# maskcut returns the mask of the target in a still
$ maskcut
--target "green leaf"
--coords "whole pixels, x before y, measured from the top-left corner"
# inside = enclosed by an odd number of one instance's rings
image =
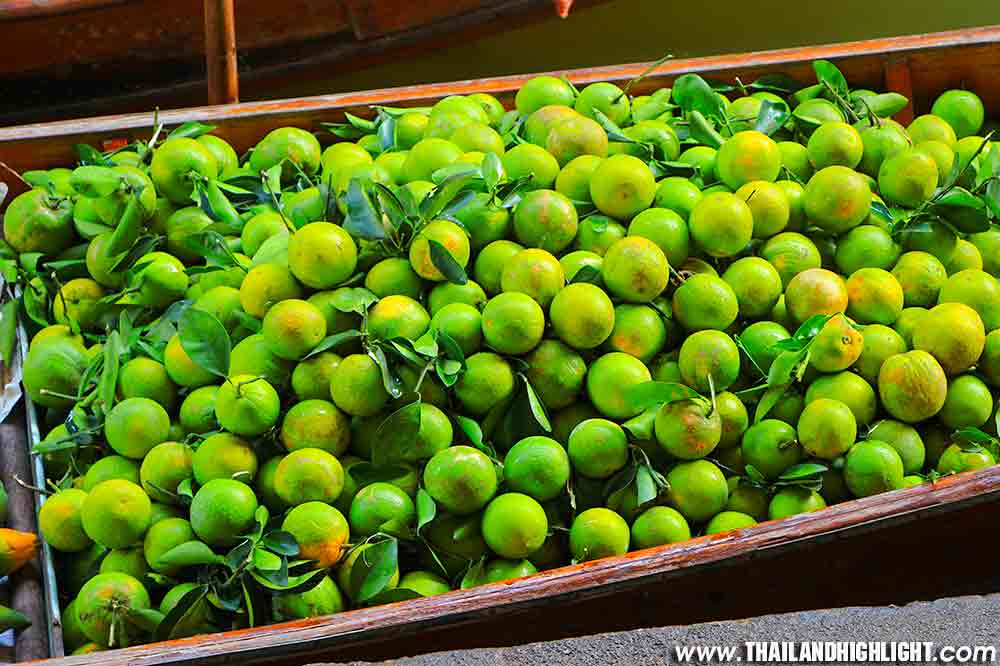
[[[749,463],[745,465],[745,470],[747,477],[753,482],[759,484],[766,484],[766,480],[762,473],[754,466]]]
[[[654,428],[656,415],[659,409],[659,403],[645,410],[641,413],[623,423],[622,427],[637,440],[643,441],[652,440],[654,433]]]
[[[216,126],[206,124],[196,121],[190,121],[184,123],[168,133],[168,138],[176,138],[180,137],[193,139],[209,133],[216,129]]]
[[[394,453],[412,443],[419,433],[421,422],[421,404],[419,399],[402,407],[391,414],[382,422],[377,430],[372,452],[372,462],[377,465],[391,460]]]
[[[845,77],[835,64],[827,60],[820,59],[813,61],[813,67],[819,82],[828,86],[838,95],[846,99],[849,93],[849,88]]]
[[[402,397],[403,393],[401,381],[394,369],[389,363],[389,361],[382,346],[375,346],[369,350],[369,355],[376,363],[380,370],[383,382],[383,386],[390,396],[397,399]]]
[[[389,538],[372,544],[364,548],[353,564],[350,583],[352,592],[351,596],[357,603],[364,603],[385,590],[391,579],[398,573],[398,541],[394,538]]]
[[[380,147],[383,152],[395,150],[395,130],[396,122],[393,116],[386,115],[381,117],[376,134],[378,138]]]
[[[225,558],[213,552],[211,548],[201,541],[191,540],[178,545],[161,555],[157,562],[160,566],[173,567],[180,567],[201,566],[225,563]]]
[[[593,108],[594,118],[607,134],[610,141],[624,143],[637,143],[634,139],[624,134],[623,130],[602,112]]]
[[[122,181],[122,176],[117,172],[106,166],[83,165],[78,167],[71,173],[69,181],[72,188],[81,195],[88,198],[98,198],[110,196],[120,188]]]
[[[254,548],[252,556],[253,566],[262,571],[279,571],[282,567],[283,561],[281,557],[263,548]],[[277,584],[287,584],[287,570],[282,581]]]
[[[333,349],[349,341],[360,338],[362,334],[356,330],[346,330],[326,337],[323,341],[304,357],[303,360],[313,357],[331,349]]]
[[[761,398],[757,405],[754,418],[754,423],[758,423],[764,419],[771,410],[782,398],[788,389],[788,384],[776,384],[769,387]]]
[[[265,264],[276,264],[285,267],[288,265],[288,247],[290,238],[290,234],[281,233],[272,236],[263,242],[254,255],[251,262],[251,267],[254,267]]]
[[[672,99],[686,112],[697,112],[707,118],[713,118],[721,120],[725,114],[724,102],[716,91],[700,76],[696,74],[686,74],[677,78],[672,87]]]
[[[181,626],[184,622],[205,599],[208,595],[210,588],[206,585],[196,585],[184,594],[177,602],[171,610],[159,623],[154,634],[154,640],[161,641],[170,639],[176,627]]]
[[[364,119],[349,113],[345,113],[345,117],[350,125],[369,134],[376,132],[376,124],[374,120]]]
[[[504,177],[504,170],[500,159],[494,152],[489,152],[484,155],[480,168],[487,190],[493,191]]]
[[[120,271],[122,272],[126,271],[133,266],[143,257],[155,250],[158,245],[166,238],[162,236],[152,235],[145,235],[140,237],[127,252],[121,254],[112,264],[111,271],[116,272]]]
[[[261,544],[273,552],[282,555],[289,557],[295,557],[299,555],[300,549],[295,537],[290,532],[279,530],[267,533],[262,539]]]
[[[370,600],[373,605],[380,605],[422,598],[425,596],[410,588],[394,588],[383,591]]]
[[[881,201],[874,199],[872,201],[870,211],[885,221],[890,223],[894,222],[894,217],[888,207]]]
[[[251,575],[255,581],[268,591],[288,594],[305,592],[319,585],[328,572],[324,569],[318,569],[296,576],[281,576],[280,572],[260,571],[249,569]]]
[[[364,461],[351,466],[350,471],[350,475],[357,483],[360,488],[378,482],[393,482],[409,474],[413,470],[403,464],[394,464],[376,465],[370,462]]]
[[[344,230],[355,237],[367,240],[382,240],[386,238],[386,233],[382,222],[360,180],[356,178],[352,178],[349,183],[345,197],[348,213],[343,225]]]
[[[818,476],[829,470],[826,465],[815,463],[801,463],[792,466],[784,471],[778,478],[779,481],[795,481]]]
[[[14,352],[17,335],[18,314],[19,300],[12,298],[3,303],[0,307],[0,359],[2,359],[4,366],[10,367]]]
[[[637,496],[637,506],[641,506],[655,499],[658,494],[652,475],[648,466],[644,465],[640,465],[637,470],[635,479]]]
[[[428,239],[430,257],[433,264],[445,277],[448,281],[454,284],[463,285],[468,284],[468,277],[463,267],[459,264],[445,247],[439,241],[432,239]]]
[[[363,315],[371,305],[378,301],[378,297],[368,289],[359,287],[337,289],[331,300],[333,307],[339,311],[347,313],[353,312],[358,314]]]
[[[793,93],[802,87],[798,81],[787,74],[779,73],[766,74],[759,77],[751,83],[747,85],[747,88],[757,91],[763,91],[772,92],[781,95],[785,95]]]
[[[796,329],[793,338],[803,341],[811,340],[826,324],[833,316],[828,314],[817,314],[811,316]]]
[[[485,450],[484,435],[479,423],[472,419],[461,415],[456,415],[454,418],[460,429],[472,445],[479,450]]]
[[[580,283],[601,284],[602,278],[601,269],[596,266],[590,265],[582,265],[569,281],[570,284]]]
[[[423,335],[414,341],[412,343],[413,350],[417,353],[427,357],[436,357],[439,352],[438,344],[433,331],[429,330]],[[419,357],[416,361],[420,362]]]
[[[185,310],[179,321],[178,332],[181,347],[194,363],[212,374],[223,378],[227,377],[230,363],[231,341],[225,327],[212,314],[192,307]]]
[[[421,488],[417,491],[416,501],[417,521],[417,533],[437,516],[437,506],[432,496],[425,489]]]
[[[105,410],[110,410],[115,403],[118,376],[124,348],[119,332],[115,330],[108,335],[103,348],[103,368],[98,384],[98,399],[103,403]]]
[[[485,568],[485,557],[482,557],[470,566],[464,575],[460,583],[460,589],[469,589],[486,583]]]
[[[719,133],[708,119],[698,111],[692,111],[688,113],[690,136],[699,143],[717,149],[725,142],[725,138]]]
[[[658,381],[649,381],[629,387],[625,392],[626,403],[636,410],[645,410],[652,407],[687,399],[693,399],[701,397],[698,392],[683,384]]]
[[[477,171],[464,171],[450,175],[426,195],[420,206],[420,213],[423,219],[431,220],[437,217],[467,185],[480,178]]]
[[[787,104],[782,101],[778,102],[770,99],[764,99],[761,104],[759,112],[754,125],[755,130],[770,136],[785,125],[791,115]]]
[[[538,424],[543,428],[545,432],[552,432],[552,427],[550,423],[544,406],[526,375],[520,374],[524,384],[532,415]]]

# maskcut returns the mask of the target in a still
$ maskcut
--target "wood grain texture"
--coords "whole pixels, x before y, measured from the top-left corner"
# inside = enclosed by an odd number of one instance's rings
[[[105,653],[69,658],[58,662],[59,666],[143,666],[155,664],[197,664],[201,666],[238,660],[242,664],[306,663],[336,655],[362,644],[378,653],[378,643],[413,635],[435,627],[448,627],[452,633],[461,631],[462,623],[494,623],[514,613],[540,621],[547,609],[549,627],[561,622],[550,614],[563,612],[565,605],[612,598],[636,608],[633,590],[652,590],[708,566],[747,567],[755,559],[823,540],[842,539],[859,530],[867,536],[909,522],[920,535],[920,520],[943,511],[956,511],[989,502],[995,516],[1000,496],[1000,465],[982,470],[944,478],[936,482],[839,504],[822,511],[675,544],[543,572],[529,578],[496,583],[422,599],[266,627],[196,637]],[[813,551],[815,575],[820,577],[825,567],[821,548]],[[608,615],[597,617],[613,627],[617,621]],[[423,651],[441,648],[425,644]],[[780,605],[780,598],[767,600]],[[869,544],[879,543],[876,536]]]
[[[892,118],[906,126],[914,119],[913,88],[912,76],[907,55],[890,55],[885,62],[885,79],[887,88],[900,93],[910,98],[910,103]]]
[[[4,446],[0,461],[0,480],[8,493],[8,517],[7,526],[18,531],[37,533],[36,506],[33,491],[18,483],[16,478],[30,485],[32,476],[25,431],[24,407],[22,401],[7,420],[0,425],[0,441]],[[46,632],[47,616],[38,557],[10,577],[12,590],[12,607],[26,615],[32,622],[31,627],[17,633],[15,645],[15,655],[18,662],[41,659],[50,654]]]
[[[0,0],[0,21],[14,20],[71,14],[129,2],[134,0]]]
[[[213,105],[222,104],[232,104],[238,102],[238,78],[235,25],[234,0],[204,0],[205,48],[205,55],[207,75],[208,103]]]
[[[987,108],[1000,108],[1000,88],[989,80],[1000,67],[1000,26],[987,27],[930,34],[780,50],[667,61],[632,91],[639,94],[667,84],[682,73],[697,72],[716,79],[731,80],[737,75],[747,82],[764,73],[783,71],[805,82],[815,80],[810,63],[819,57],[835,60],[855,87],[885,87],[885,59],[891,55],[907,54],[917,111],[928,107],[933,98],[946,88],[964,83],[981,94]],[[345,111],[370,115],[370,104],[416,105],[429,103],[448,95],[492,92],[509,105],[515,92],[532,74],[372,90],[361,92],[166,111],[159,115],[169,126],[195,119],[219,125],[219,132],[241,153],[272,129],[286,124],[315,129],[319,122],[341,120]],[[96,144],[107,138],[147,138],[151,131],[153,113],[141,113],[0,128],[0,160],[19,170],[65,165],[73,161],[72,143],[82,142]],[[602,80],[626,82],[646,70],[648,63],[560,71],[579,85]]]

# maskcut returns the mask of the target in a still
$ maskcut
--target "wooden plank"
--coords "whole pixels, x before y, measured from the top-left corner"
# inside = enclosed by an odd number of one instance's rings
[[[237,660],[244,664],[299,663],[356,645],[414,633],[436,626],[447,626],[454,632],[457,624],[474,620],[494,622],[500,617],[538,607],[561,608],[566,602],[628,595],[634,590],[663,584],[665,577],[680,576],[693,569],[726,562],[746,564],[746,559],[821,539],[841,538],[852,530],[873,530],[896,523],[919,520],[925,512],[956,510],[969,505],[1000,501],[1000,465],[917,486],[835,505],[822,511],[764,523],[753,527],[543,572],[531,577],[325,617],[185,639],[66,659],[58,666],[143,666],[155,664],[187,664],[203,666]],[[627,600],[635,608],[634,597]]]
[[[233,0],[204,0],[205,48],[205,55],[207,74],[208,104],[232,104],[238,102],[238,77],[236,51],[235,22]]]
[[[884,60],[888,54],[911,53],[910,62],[918,109],[929,104],[930,94],[948,84],[948,76],[957,72],[977,84],[989,108],[1000,107],[1000,87],[985,84],[995,67],[983,67],[979,73],[976,58],[988,65],[1000,62],[1000,50],[993,45],[1000,40],[1000,27],[993,26],[930,34],[790,49],[667,61],[633,91],[639,93],[668,84],[678,75],[695,71],[714,78],[731,80],[736,74],[749,81],[763,73],[781,71],[805,81],[814,79],[809,62],[818,58],[836,59],[848,78],[858,86],[878,87],[884,84]],[[330,95],[166,111],[159,116],[171,126],[194,119],[219,124],[219,133],[231,141],[239,152],[248,148],[269,130],[287,124],[316,129],[319,122],[340,120],[344,111],[370,114],[370,104],[426,104],[447,95],[491,91],[509,104],[515,91],[534,73],[447,83],[439,83]],[[18,170],[66,165],[73,162],[72,143],[81,142],[95,143],[110,137],[147,138],[152,125],[152,113],[143,113],[0,128],[0,159]],[[579,84],[605,80],[625,82],[646,70],[648,62],[624,65],[559,71]]]
[[[496,3],[480,0],[425,0],[400,4],[376,0],[341,0],[349,16],[357,39],[366,40],[448,18],[469,11],[491,5]]]
[[[34,492],[21,483],[31,484],[32,475],[26,436],[23,400],[8,419],[0,425],[0,440],[4,445],[3,455],[0,455],[0,480],[5,486],[8,496],[8,517],[7,526],[18,531],[38,533]],[[61,646],[55,646],[51,653],[46,632],[48,621],[40,571],[40,559],[36,558],[10,577],[12,588],[12,607],[26,615],[32,622],[31,626],[17,634],[15,645],[16,661],[24,661],[42,659],[52,653],[61,654]]]
[[[25,78],[42,73],[58,78],[83,75],[91,78],[105,64],[116,73],[141,71],[152,62],[167,62],[179,59],[197,60],[202,56],[204,40],[202,0],[129,0],[125,2],[94,2],[92,8],[75,13],[50,15],[17,20],[6,27],[0,47],[0,77]],[[338,34],[349,35],[349,21],[338,0],[283,0],[279,3],[263,0],[240,0],[236,36],[241,48],[249,50],[273,47],[280,44],[324,38]]]
[[[0,21],[13,20],[71,14],[128,2],[133,0],[0,0]]]
[[[913,91],[912,77],[907,58],[905,55],[887,57],[885,64],[885,72],[886,88],[904,95],[910,99],[910,103],[892,118],[907,126],[914,118]]]

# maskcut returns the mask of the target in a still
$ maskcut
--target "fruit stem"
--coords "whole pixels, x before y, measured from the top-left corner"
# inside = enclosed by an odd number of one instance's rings
[[[18,172],[10,167],[4,162],[0,161],[0,167],[1,167],[10,173],[19,180],[30,189],[33,186],[25,180]]]
[[[12,478],[19,485],[34,492],[38,493],[42,495],[47,495],[51,494],[48,490],[26,483],[15,474]]]

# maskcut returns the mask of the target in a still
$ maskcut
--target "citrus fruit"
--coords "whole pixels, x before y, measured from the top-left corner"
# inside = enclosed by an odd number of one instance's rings
[[[667,342],[667,329],[663,319],[659,312],[650,306],[624,303],[614,308],[614,326],[604,346],[609,350],[627,353],[647,363],[661,351]]]
[[[896,450],[902,462],[904,475],[916,473],[923,469],[925,460],[925,446],[920,434],[916,429],[909,425],[895,420],[885,419],[877,423],[869,432],[869,439],[886,443]]]
[[[75,278],[62,285],[53,301],[53,317],[57,323],[68,325],[72,319],[82,330],[91,330],[95,328],[101,312],[99,301],[105,294],[104,289],[94,280],[87,278]]]
[[[860,376],[851,372],[844,371],[833,374],[820,375],[810,383],[805,395],[805,400],[807,404],[817,399],[826,398],[839,400],[848,406],[859,426],[867,426],[873,421],[877,408],[877,399],[871,384]]]
[[[476,258],[473,269],[475,279],[482,287],[485,293],[489,295],[495,295],[501,291],[501,284],[502,272],[511,259],[525,248],[521,245],[509,240],[499,240],[490,243],[480,251]]]
[[[301,358],[318,345],[326,335],[326,320],[322,312],[314,305],[305,300],[295,299],[287,299],[276,304],[268,310],[264,317],[261,331],[265,341],[275,355],[281,358],[292,360]]]
[[[902,254],[892,269],[892,273],[896,278],[903,290],[905,307],[930,307],[936,303],[940,289],[944,284],[948,277],[945,267],[937,258],[927,252],[913,251]]]
[[[605,419],[588,419],[583,421],[571,431],[568,441],[568,453],[573,470],[589,478],[602,479],[608,478],[624,467],[628,463],[629,452],[626,434],[618,424]]]
[[[641,412],[631,404],[626,395],[631,387],[651,380],[649,369],[638,359],[622,352],[611,352],[598,357],[589,367],[586,379],[587,394],[594,407],[605,417],[615,420],[625,420]]]
[[[739,305],[736,295],[728,283],[721,278],[706,274],[696,274],[687,278],[674,292],[672,303],[674,318],[687,330],[693,332],[710,329],[725,330],[737,319]]]
[[[305,225],[296,231],[288,240],[288,267],[294,277],[304,284],[314,289],[329,289],[343,282],[353,274],[357,263],[357,248],[352,238],[341,227],[328,222],[316,221]]]
[[[545,317],[541,308],[537,302],[525,294],[514,292],[504,292],[490,299],[483,310],[482,317],[483,334],[485,342],[501,353],[512,354],[523,354],[533,349],[541,340],[544,330]]]
[[[451,587],[447,581],[440,576],[434,573],[426,571],[411,571],[404,575],[399,582],[398,589],[406,589],[411,590],[424,597],[437,595],[450,591]]]
[[[745,201],[746,193],[741,194],[738,190],[737,195],[724,192],[715,192],[702,197],[691,212],[689,222],[691,236],[697,246],[713,257],[728,257],[737,255],[745,249],[754,233],[754,223],[753,210]]]
[[[857,435],[857,422],[853,413],[848,406],[839,400],[824,398],[819,398],[807,404],[802,412],[797,425],[798,439],[804,451],[811,456],[827,460],[833,460],[847,452],[854,443]]]
[[[51,336],[31,344],[23,363],[22,374],[25,391],[33,401],[45,407],[57,409],[69,409],[74,401],[66,396],[75,396],[84,372],[89,362],[82,338],[74,336]]]
[[[652,204],[657,188],[654,176],[645,163],[633,156],[620,154],[605,159],[595,170],[591,177],[590,186],[591,199],[596,207],[603,213],[620,220],[629,220]]]
[[[366,537],[381,532],[392,534],[404,534],[415,517],[415,508],[412,500],[407,494],[395,485],[384,482],[375,482],[360,489],[351,502],[349,514],[351,533],[359,537]]]
[[[604,129],[596,121],[581,115],[575,115],[567,118],[553,125],[546,138],[544,146],[548,152],[555,156],[560,166],[564,166],[572,160],[582,155],[592,155],[604,158],[608,153],[608,136]]]
[[[273,603],[273,609],[277,618],[283,620],[305,619],[330,615],[341,612],[347,608],[342,592],[333,579],[325,575],[316,586],[302,592],[280,594],[275,597]]]
[[[934,102],[930,110],[933,115],[943,119],[950,125],[959,139],[976,134],[982,126],[984,118],[984,109],[982,101],[974,92],[956,89],[944,91]]]
[[[180,500],[177,494],[178,485],[193,475],[193,454],[190,447],[180,442],[164,442],[153,447],[143,459],[140,469],[140,478],[142,487],[152,500],[168,504],[179,504]]]
[[[377,562],[369,557],[370,553],[365,553],[369,549],[375,547],[377,543],[368,542],[351,549],[340,565],[337,572],[337,582],[340,589],[346,591],[348,595],[352,594],[351,584],[353,568],[359,559],[368,567],[372,567]],[[397,565],[390,575],[385,587],[386,590],[395,589],[399,581],[399,569]]]
[[[342,467],[336,457],[323,449],[303,448],[292,452],[283,458],[275,471],[274,484],[278,496],[288,505],[295,506],[313,501],[333,503],[342,492],[344,475]]]
[[[616,321],[616,311],[610,299],[602,289],[590,283],[576,283],[565,286],[553,298],[549,311],[549,318],[556,335],[567,344],[577,349],[592,349],[598,347],[612,334]]]
[[[453,222],[445,220],[434,220],[423,227],[414,238],[409,248],[409,259],[411,267],[422,278],[434,281],[445,281],[446,277],[437,266],[431,246],[433,245],[446,252],[463,269],[468,264],[470,253],[469,237],[463,229]]]
[[[786,288],[793,277],[806,270],[820,267],[822,260],[819,251],[814,243],[804,235],[793,232],[783,232],[768,239],[760,249],[760,256],[773,265],[781,277],[783,284]]]
[[[580,221],[578,227],[574,246],[581,250],[590,251],[602,257],[610,246],[627,235],[626,227],[606,215],[595,213]]]
[[[909,423],[913,423],[927,419],[937,414],[945,402],[947,387],[946,375],[938,361],[930,354],[920,349],[892,356],[886,359],[879,372],[878,387],[882,405],[896,419]]]
[[[910,146],[910,142],[905,130],[893,124],[884,123],[879,126],[869,126],[860,131],[863,148],[862,156],[860,162],[857,166],[857,170],[873,178],[877,177],[881,164],[888,158]]]
[[[482,515],[481,524],[482,536],[489,548],[499,556],[509,559],[520,559],[530,555],[539,548],[545,540],[548,529],[548,521],[544,509],[535,499],[521,493],[509,492],[497,496],[487,505]]]
[[[785,302],[789,313],[794,321],[801,323],[818,314],[836,314],[846,312],[849,298],[846,284],[842,277],[831,271],[820,268],[811,268],[799,273],[788,282],[785,292]]]
[[[938,418],[942,424],[950,429],[956,430],[964,428],[979,428],[985,424],[993,412],[994,402],[990,389],[983,381],[974,375],[966,374],[954,378],[949,383],[944,405],[938,414]]]
[[[42,252],[48,254],[56,254],[70,247],[74,242],[73,219],[73,205],[70,199],[51,195],[45,189],[32,189],[15,197],[8,206],[3,221],[3,236],[12,248],[19,253],[30,252]]]
[[[702,330],[690,335],[681,346],[678,359],[679,369],[685,384],[707,395],[712,388],[720,393],[733,384],[739,375],[740,363],[739,350],[731,337],[722,331],[712,330]]]
[[[279,414],[280,400],[276,391],[264,378],[248,375],[233,375],[220,387],[217,394],[215,411],[219,424],[225,429],[235,434],[252,437],[263,434],[277,423]]]
[[[342,360],[340,356],[332,352],[326,351],[305,359],[296,364],[291,376],[291,386],[299,401],[330,398],[329,387],[334,372]]]
[[[723,510],[728,500],[728,488],[724,475],[714,463],[706,460],[695,460],[678,463],[667,473],[670,502],[688,522],[702,523]]]
[[[703,458],[712,452],[718,444],[721,437],[721,419],[710,403],[705,400],[683,400],[665,404],[657,411],[655,423],[655,432],[657,440],[668,453],[677,458],[684,460]]]
[[[691,533],[686,519],[674,508],[663,506],[654,506],[647,509],[636,518],[631,527],[630,543],[634,549],[640,550],[653,547],[687,540],[691,538]]]
[[[904,305],[904,295],[902,287],[892,274],[881,268],[861,268],[851,274],[847,281],[848,301],[847,314],[856,321],[863,324],[876,324],[891,325],[899,317]]]
[[[947,278],[938,294],[938,303],[959,303],[969,306],[979,314],[986,331],[992,331],[1000,327],[1000,282],[987,272],[968,269],[957,273]]]
[[[686,178],[675,176],[671,176],[659,181],[654,200],[654,206],[674,211],[684,219],[688,219],[695,206],[702,196],[702,192],[696,185]]]
[[[82,490],[70,488],[56,493],[48,497],[39,511],[38,522],[40,533],[53,549],[64,552],[81,552],[94,543],[84,530],[82,522],[82,508],[88,494]]]
[[[126,480],[137,484],[140,483],[140,464],[135,460],[115,455],[108,455],[96,461],[89,467],[83,480],[83,490],[89,492],[100,483],[107,480],[116,479]]]
[[[240,287],[240,301],[245,313],[258,318],[263,318],[267,312],[274,304],[287,299],[297,299],[303,296],[302,288],[292,273],[286,268],[277,264],[265,263],[253,267],[247,274]]]
[[[364,354],[353,354],[344,358],[334,372],[330,381],[330,394],[336,406],[348,414],[355,416],[370,416],[380,411],[390,399],[384,387],[380,369],[372,358]]]
[[[529,365],[527,376],[543,404],[550,409],[559,409],[573,403],[577,398],[582,388],[587,368],[585,362],[577,352],[558,340],[545,339],[525,358]]]
[[[200,142],[186,137],[169,138],[157,147],[153,153],[149,174],[157,192],[177,204],[190,204],[194,183],[193,174],[214,180],[218,175],[219,166],[212,152]]]
[[[478,449],[466,446],[453,446],[436,453],[427,464],[423,473],[424,487],[434,500],[447,511],[461,515],[474,513],[483,508],[496,492],[498,484],[496,472],[492,461]]]
[[[916,329],[913,335],[913,348],[930,353],[940,364],[946,374],[953,375],[963,372],[974,365],[982,353],[985,343],[985,331],[982,320],[974,309],[962,303],[945,302],[930,309],[923,318],[920,327]]]
[[[844,478],[851,493],[857,497],[864,497],[901,487],[904,473],[901,458],[893,447],[886,443],[872,439],[856,443],[847,454],[844,470]]]
[[[827,507],[826,503],[821,495],[815,491],[804,488],[791,487],[781,489],[772,498],[768,506],[768,520],[775,520],[810,512],[817,511]]]
[[[455,386],[455,393],[464,410],[474,415],[482,415],[512,395],[514,388],[514,374],[508,362],[497,354],[489,352],[479,352],[466,359],[467,369],[461,376]]]
[[[590,195],[590,183],[594,172],[601,162],[603,158],[593,155],[580,155],[563,166],[558,175],[555,182],[555,190],[573,201],[586,203],[591,202]]]
[[[563,491],[569,479],[570,473],[570,459],[562,445],[550,438],[542,436],[533,436],[521,440],[508,451],[504,459],[504,481],[510,490],[527,495],[541,502],[552,499]]]
[[[301,171],[308,175],[317,172],[321,166],[322,152],[318,139],[309,132],[295,127],[282,127],[271,131],[257,143],[250,155],[249,166],[256,171],[264,171],[281,163],[282,177],[287,180],[293,178]]]
[[[719,513],[710,520],[705,527],[705,534],[707,535],[726,532],[753,526],[758,523],[752,516],[739,512],[728,510]]]
[[[669,277],[669,264],[663,252],[653,241],[637,236],[629,236],[613,244],[604,255],[601,272],[604,283],[611,294],[628,302],[643,303],[652,301],[662,293],[667,285]]]
[[[167,439],[170,423],[169,415],[160,404],[148,398],[126,398],[120,402],[109,412],[105,422],[105,437],[109,445],[115,452],[130,458],[141,459],[155,446]]]
[[[631,104],[628,96],[617,86],[608,82],[598,82],[587,85],[577,96],[573,107],[582,115],[592,118],[596,116],[595,111],[599,111],[615,123],[623,123],[629,116]]]
[[[151,525],[144,539],[142,551],[150,569],[158,573],[175,576],[180,573],[181,567],[168,565],[161,562],[161,557],[177,546],[197,538],[190,524],[186,519],[178,517],[162,519]]]
[[[151,506],[150,500],[141,487],[130,481],[118,479],[111,479],[98,484],[89,491],[81,507],[81,517],[83,529],[88,537],[100,545],[111,549],[132,546],[141,540],[149,526]]]
[[[436,284],[431,290],[427,299],[428,309],[432,317],[440,310],[450,304],[465,304],[478,309],[486,302],[487,298],[483,288],[477,283],[471,280],[462,285],[448,282]]]
[[[853,169],[858,166],[861,161],[864,149],[864,144],[860,133],[852,126],[843,122],[827,122],[819,126],[808,139],[807,150],[809,161],[816,170],[821,170],[827,167],[838,165]]]
[[[946,267],[949,276],[966,269],[983,270],[983,258],[977,246],[970,242],[964,239],[959,239],[951,260]]]
[[[273,352],[262,334],[255,334],[247,337],[233,347],[230,358],[229,375],[233,377],[240,375],[249,375],[253,377],[262,377],[273,386],[284,390],[288,385],[294,365],[292,361],[278,357]],[[168,372],[170,367],[168,362]]]
[[[519,89],[515,97],[515,104],[517,111],[525,118],[546,105],[556,105],[571,107],[575,100],[575,94],[572,86],[566,80],[548,75],[532,77]]]
[[[680,265],[687,259],[690,247],[689,232],[688,226],[684,218],[676,212],[667,208],[650,208],[635,216],[630,223],[628,229],[628,235],[646,238],[654,242],[663,251],[670,265]]]
[[[809,220],[825,231],[841,234],[859,225],[868,216],[871,203],[871,191],[863,176],[845,166],[829,166],[818,171],[811,177],[805,187],[804,196],[804,210]]]
[[[219,478],[236,479],[249,484],[255,479],[258,469],[258,459],[253,447],[245,440],[235,435],[223,432],[214,434],[202,441],[193,455],[193,474],[198,483],[203,485],[213,479]]]
[[[522,143],[507,150],[501,158],[503,168],[509,180],[527,179],[530,189],[551,189],[554,185],[560,170],[558,162],[550,153],[540,146],[528,143]]]
[[[743,464],[752,465],[767,481],[774,481],[790,467],[800,461],[803,456],[803,450],[797,439],[796,431],[792,426],[774,418],[762,420],[749,427],[743,435],[741,445]]]
[[[878,175],[879,190],[885,199],[900,206],[916,207],[931,197],[938,183],[938,168],[933,159],[925,153],[909,147],[889,157],[881,165]]]
[[[753,181],[765,181],[772,182],[777,179],[782,163],[782,155],[778,146],[770,137],[757,131],[747,130],[735,134],[726,140],[718,150],[715,169],[720,180],[732,190],[736,190],[746,183]]]
[[[951,444],[941,455],[936,470],[941,474],[959,473],[976,470],[996,464],[994,456],[988,450],[978,446]]]
[[[563,269],[558,259],[547,250],[531,248],[520,251],[507,261],[500,278],[500,286],[503,292],[516,292],[528,295],[543,307],[548,307],[557,293],[565,286],[566,280]]]
[[[751,319],[757,319],[767,316],[777,303],[782,293],[782,285],[781,276],[771,263],[759,257],[744,257],[732,263],[723,274],[722,278],[732,289],[737,298],[740,316]]]
[[[104,647],[122,647],[129,644],[130,640],[137,637],[138,632],[122,619],[129,613],[149,609],[151,605],[149,594],[140,582],[130,575],[122,573],[100,573],[89,580],[81,589],[76,600],[76,609],[80,627],[88,639]]]
[[[900,247],[886,230],[870,225],[861,225],[851,230],[839,239],[835,256],[836,265],[841,274],[850,275],[861,268],[876,268],[886,270],[893,269],[900,257]]]
[[[629,526],[619,514],[607,508],[597,507],[582,511],[574,520],[570,529],[569,541],[571,553],[575,561],[579,562],[622,555],[628,551],[630,539]]]

